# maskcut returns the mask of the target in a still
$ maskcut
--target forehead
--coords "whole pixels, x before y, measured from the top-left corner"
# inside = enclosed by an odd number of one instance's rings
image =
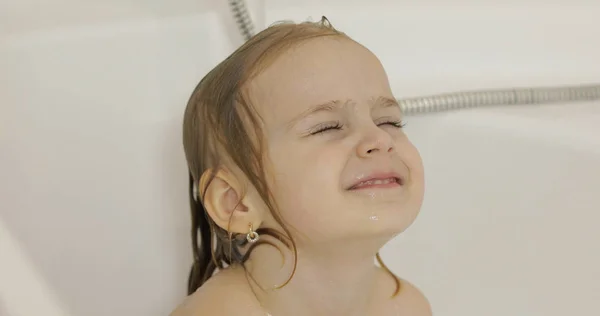
[[[314,105],[335,100],[343,100],[352,99],[358,102],[368,102],[373,99],[381,96],[388,97],[392,96],[387,76],[379,60],[366,48],[348,39],[340,38],[323,37],[310,40],[302,43],[285,52],[269,67],[249,83],[249,90],[257,110],[267,125],[295,115]]]

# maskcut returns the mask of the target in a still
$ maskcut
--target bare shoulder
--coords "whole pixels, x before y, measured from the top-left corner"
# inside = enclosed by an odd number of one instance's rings
[[[423,293],[415,286],[409,282],[401,278],[401,288],[400,292],[395,299],[396,303],[403,315],[422,316],[432,316],[432,310],[429,302]]]
[[[220,282],[213,282],[214,284],[207,283],[204,285],[194,293],[185,298],[183,302],[169,315],[172,316],[189,316],[212,315],[226,315],[227,311],[223,302],[224,292],[222,287],[217,284]]]
[[[252,310],[257,303],[251,293],[249,294],[247,285],[235,272],[223,271],[214,276],[194,293],[186,298],[169,316],[177,316],[225,315],[238,315],[245,313],[252,316]],[[244,306],[244,311],[240,310],[240,306]]]

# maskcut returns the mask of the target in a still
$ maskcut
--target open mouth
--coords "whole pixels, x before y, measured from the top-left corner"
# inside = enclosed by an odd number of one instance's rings
[[[378,179],[371,179],[360,182],[356,184],[349,188],[349,190],[356,190],[368,188],[388,188],[397,187],[402,185],[402,179],[397,177],[388,177],[390,178]]]

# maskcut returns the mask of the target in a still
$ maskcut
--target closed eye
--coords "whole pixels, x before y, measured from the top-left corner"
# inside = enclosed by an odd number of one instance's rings
[[[384,121],[386,122],[379,123],[378,126],[387,125],[394,126],[392,127],[399,128],[403,128],[406,124],[405,122],[401,121]]]
[[[343,125],[339,122],[331,122],[327,123],[323,123],[318,125],[308,133],[311,135],[314,135],[330,131],[339,130],[343,129]],[[388,125],[398,129],[403,128],[406,124],[402,121],[395,121],[391,120],[393,121],[385,121],[376,125],[381,126]]]
[[[314,129],[310,131],[310,135],[313,135],[329,131],[336,130],[341,130],[343,126],[340,122],[332,122],[328,123],[324,123],[317,125]]]

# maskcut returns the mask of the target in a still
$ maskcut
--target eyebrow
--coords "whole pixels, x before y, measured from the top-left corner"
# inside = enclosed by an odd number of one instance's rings
[[[310,107],[289,121],[286,126],[290,127],[294,125],[298,122],[305,118],[316,114],[322,112],[333,112],[337,110],[341,109],[355,103],[355,101],[351,99],[343,100],[334,100],[327,102],[315,105]],[[371,108],[383,108],[396,107],[400,109],[398,101],[394,98],[379,96],[380,97],[372,98],[370,101]]]
[[[398,107],[400,110],[400,106],[398,102],[395,98],[381,96],[376,98],[375,99],[372,103],[374,108],[375,107],[387,108],[390,107]]]

